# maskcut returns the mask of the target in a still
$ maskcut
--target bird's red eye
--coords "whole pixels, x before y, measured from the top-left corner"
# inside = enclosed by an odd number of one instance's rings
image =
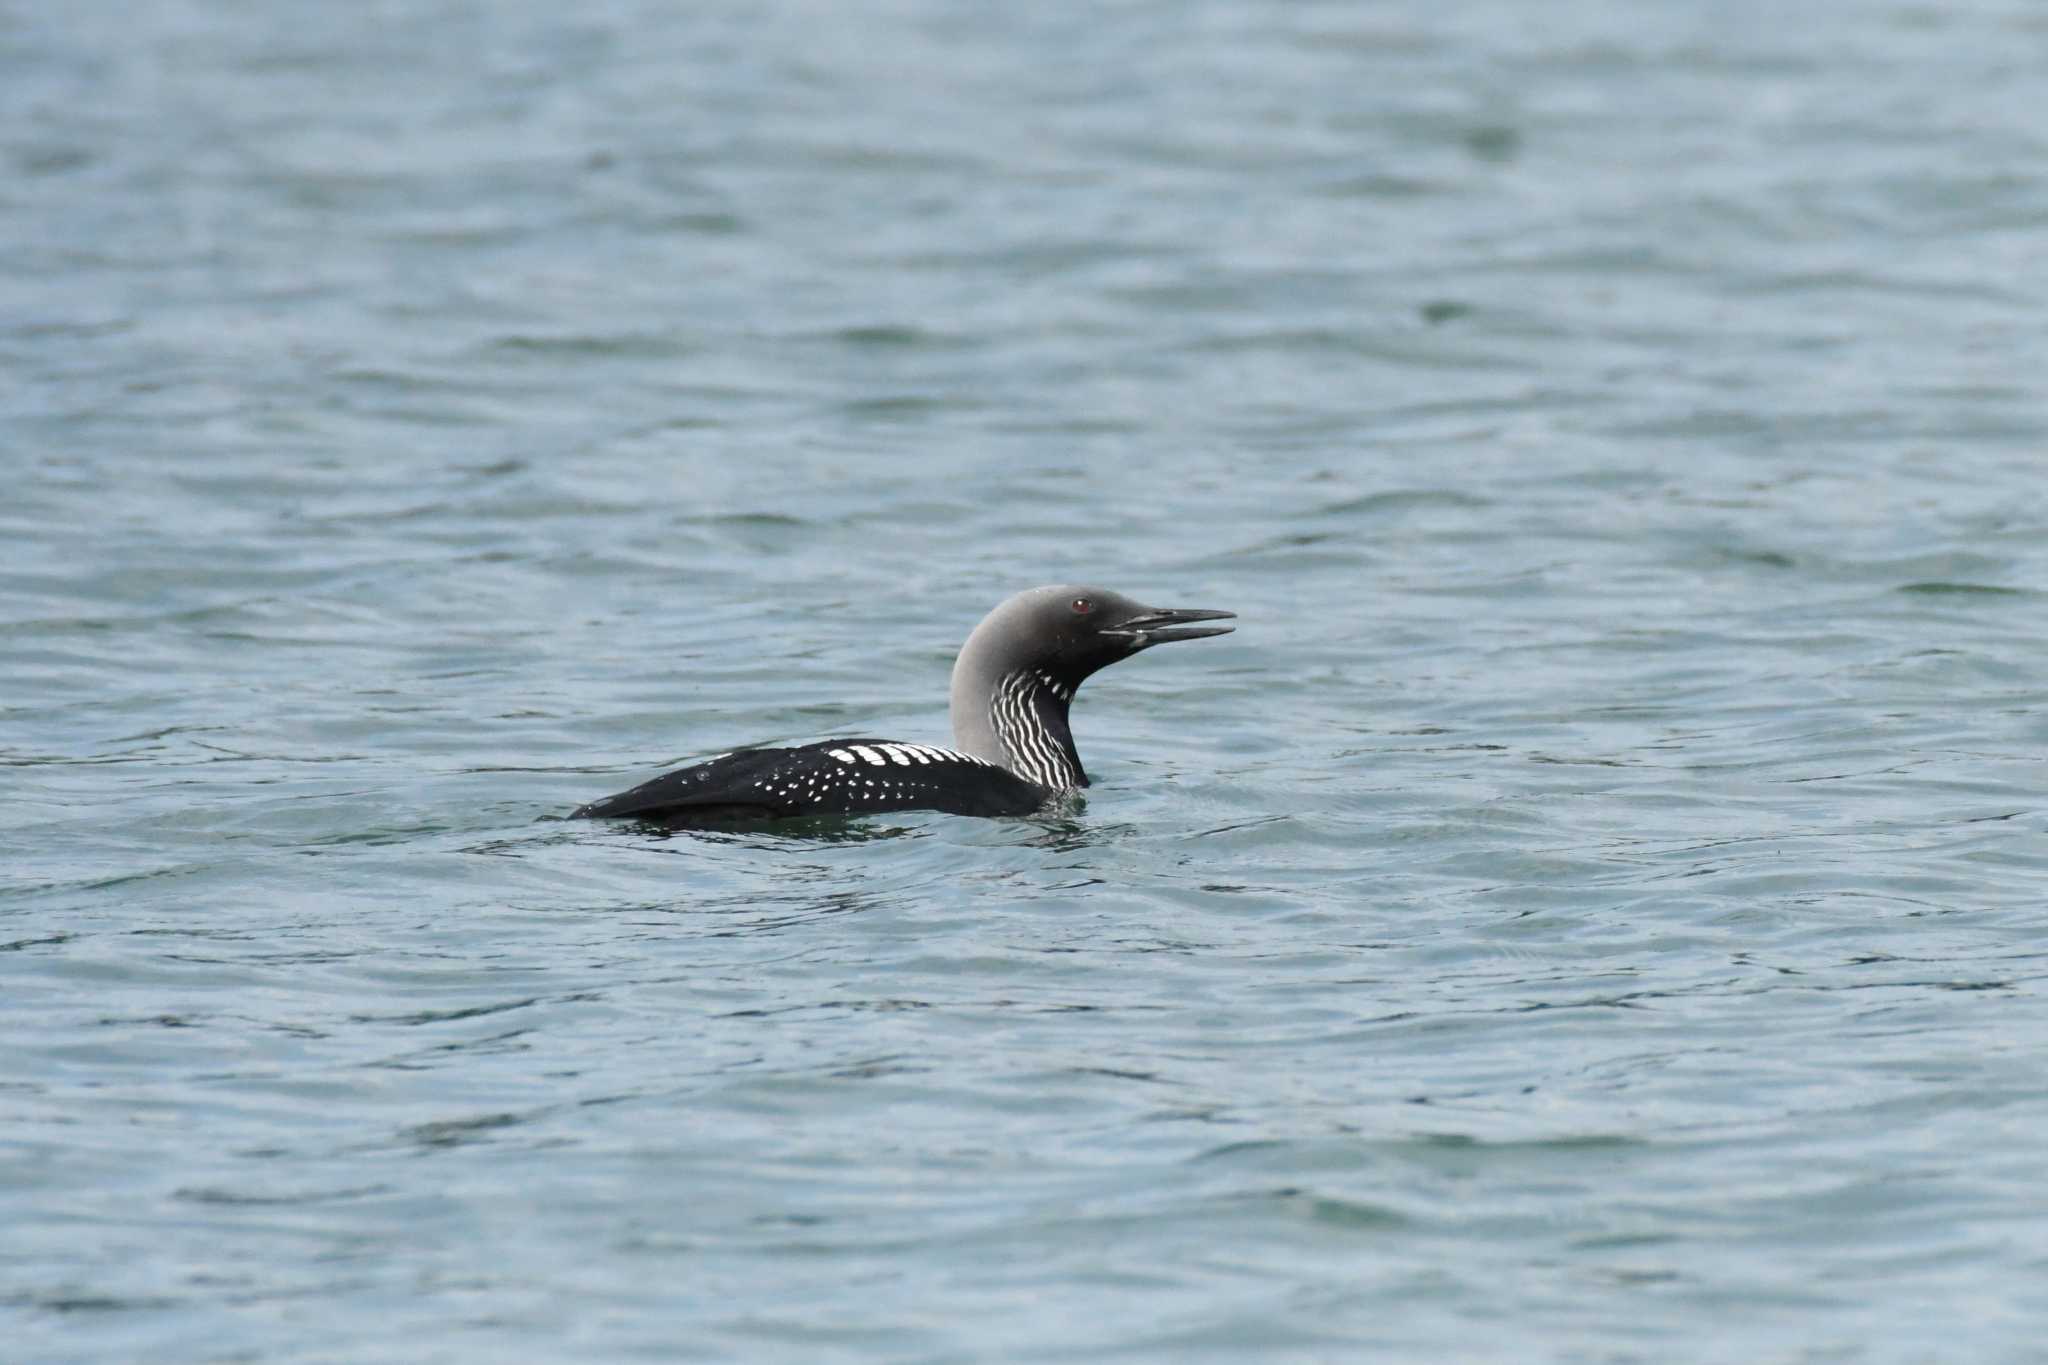
[[[1084,598],[1077,598],[1072,601],[1071,605],[1072,609],[1076,614],[1085,615],[1093,611],[1093,604],[1091,600]]]

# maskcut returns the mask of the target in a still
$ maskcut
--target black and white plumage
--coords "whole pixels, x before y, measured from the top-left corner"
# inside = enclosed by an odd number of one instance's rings
[[[750,749],[721,754],[577,809],[572,817],[631,818],[680,825],[809,816],[850,815],[921,809],[976,816],[1020,815],[1034,811],[1059,794],[1089,785],[1069,729],[1069,707],[1081,682],[1099,669],[1160,643],[1225,634],[1233,627],[1195,624],[1233,618],[1227,611],[1149,608],[1104,589],[1059,584],[1028,590],[1006,600],[977,626],[956,658],[950,691],[954,748],[866,738],[831,740],[794,747]]]

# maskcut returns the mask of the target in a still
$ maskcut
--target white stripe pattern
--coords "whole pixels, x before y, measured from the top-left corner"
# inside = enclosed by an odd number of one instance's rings
[[[990,703],[990,719],[1008,754],[1012,770],[1027,779],[1054,790],[1070,790],[1081,786],[1081,773],[1068,745],[1055,736],[1046,726],[1034,701],[1041,686],[1059,696],[1059,692],[1049,682],[1029,672],[1021,671],[1008,674],[996,688]]]
[[[827,749],[826,756],[841,764],[852,765],[868,764],[878,766],[919,766],[937,763],[967,763],[987,767],[999,766],[978,757],[962,752],[929,745],[901,742],[879,742],[871,745],[853,744]]]

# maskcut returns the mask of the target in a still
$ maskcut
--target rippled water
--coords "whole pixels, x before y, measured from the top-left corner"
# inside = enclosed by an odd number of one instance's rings
[[[2048,1005],[2043,292],[2048,163],[2038,89],[2048,25],[2033,5],[1287,5],[450,5],[205,4],[26,6],[0,21],[0,1030],[0,1309],[10,1360],[1043,1359],[2008,1360],[2037,1355],[2048,1266]],[[799,832],[665,837],[559,820],[576,803],[731,744],[863,732],[944,741],[946,668],[968,626],[1016,587],[1073,578],[1243,616],[1236,636],[1158,651],[1092,681],[1075,718],[1095,786],[1078,812],[1020,822],[909,815]]]

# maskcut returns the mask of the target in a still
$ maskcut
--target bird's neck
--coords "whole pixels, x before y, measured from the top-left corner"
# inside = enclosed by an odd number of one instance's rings
[[[1003,750],[1002,761],[1015,773],[1052,790],[1071,790],[1089,785],[1075,747],[1069,723],[1069,706],[1073,689],[1051,674],[1019,668],[1001,676],[991,691],[988,702],[989,725]]]
[[[1087,786],[1087,779],[1074,745],[1067,716],[1074,683],[1054,674],[1007,660],[977,632],[956,661],[951,690],[951,718],[956,747],[1051,789],[1062,790]]]

